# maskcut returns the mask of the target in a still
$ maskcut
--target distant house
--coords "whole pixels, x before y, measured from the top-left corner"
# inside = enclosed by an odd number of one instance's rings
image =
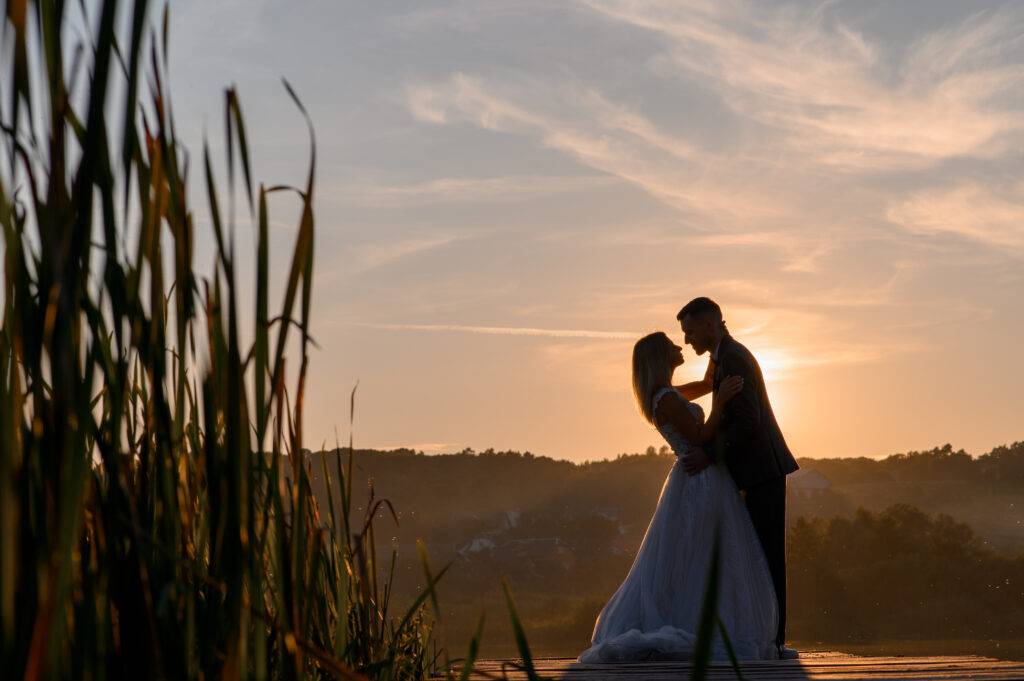
[[[827,490],[831,487],[831,482],[827,477],[817,470],[807,468],[803,468],[787,476],[787,487],[789,491],[799,496],[807,497],[811,497],[821,493]]]
[[[511,529],[517,527],[520,519],[522,515],[522,511],[515,509],[505,510],[503,514],[505,529]]]
[[[569,551],[568,546],[565,541],[558,537],[541,537],[539,538],[526,538],[514,539],[503,542],[502,549],[507,550],[519,551],[526,550],[542,550]]]
[[[464,558],[471,554],[475,554],[485,551],[493,551],[496,547],[496,543],[488,537],[476,537],[459,549],[458,554]]]
[[[575,557],[571,548],[565,541],[557,537],[531,538],[515,539],[504,542],[498,547],[499,559],[517,561],[535,576],[540,577],[549,573],[551,567],[556,566],[567,572],[575,566]]]

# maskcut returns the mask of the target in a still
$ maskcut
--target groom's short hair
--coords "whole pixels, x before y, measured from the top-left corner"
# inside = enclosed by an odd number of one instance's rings
[[[699,297],[690,301],[681,309],[677,315],[677,320],[681,322],[687,315],[695,317],[702,317],[713,314],[716,319],[720,321],[722,318],[722,312],[720,306],[708,297]]]

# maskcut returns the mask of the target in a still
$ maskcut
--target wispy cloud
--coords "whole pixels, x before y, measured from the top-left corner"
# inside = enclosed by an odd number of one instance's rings
[[[351,322],[355,326],[384,330],[399,331],[446,332],[512,336],[527,336],[559,338],[600,339],[639,339],[639,334],[632,332],[588,330],[574,329],[552,329],[521,327],[508,327],[457,325],[388,324],[363,322]]]
[[[583,0],[583,4],[614,20],[650,30],[670,39],[669,58],[681,72],[702,75],[733,109],[764,124],[790,132],[785,147],[833,167],[877,171],[885,167],[918,167],[958,155],[987,156],[1009,149],[1004,135],[1022,130],[1024,119],[1005,100],[1004,94],[1024,84],[1024,68],[1014,56],[1024,34],[1024,13],[1016,6],[978,14],[963,23],[930,33],[910,46],[896,68],[888,67],[883,57],[897,58],[854,29],[831,17],[827,2],[816,5],[767,5],[737,1],[712,3],[701,0]]]
[[[755,355],[769,380],[775,381],[792,379],[805,372],[822,369],[874,363],[887,359],[921,351],[926,345],[919,340],[890,332],[865,330],[860,319],[837,319],[833,311],[786,306],[785,301],[768,308],[732,304],[728,309],[726,319],[743,319],[744,328],[734,328],[733,332]]]
[[[725,318],[733,334],[750,348],[773,380],[787,380],[810,370],[858,364],[868,364],[922,349],[924,343],[913,334],[887,326],[865,325],[864,320],[902,317],[902,312],[924,307],[922,303],[908,304],[901,296],[901,288],[912,282],[916,265],[908,263],[894,265],[888,275],[869,284],[847,287],[837,284],[807,288],[797,281],[788,284],[783,281],[754,278],[709,278],[696,289],[680,293],[678,282],[669,281],[618,286],[611,290],[594,292],[589,301],[592,310],[630,310],[634,314],[627,321],[642,327],[640,320],[652,321],[678,339],[680,331],[673,317],[679,305],[695,295],[709,295],[722,305]],[[607,350],[605,360],[596,348],[594,360],[608,365],[600,369],[602,375],[622,374],[621,353]],[[565,347],[553,356],[584,357],[586,352]]]
[[[781,261],[780,270],[786,272],[815,273],[821,271],[823,258],[841,247],[842,236],[792,230],[788,231],[767,229],[760,231],[730,231],[687,233],[674,237],[670,235],[639,235],[635,232],[625,233],[616,239],[629,243],[653,245],[659,243],[668,244],[672,243],[692,249],[698,254],[706,254],[709,250],[726,251],[735,251],[740,248],[776,251]]]
[[[757,171],[744,158],[719,161],[714,174],[708,156],[700,154],[691,142],[662,131],[639,112],[613,102],[594,89],[563,82],[550,83],[536,80],[501,85],[459,72],[444,82],[411,84],[406,90],[407,109],[420,121],[434,124],[471,123],[486,130],[536,136],[541,144],[563,152],[588,167],[621,178],[675,208],[700,214],[704,220],[722,221],[725,217],[741,224],[758,217],[781,215],[784,204],[746,179]]]
[[[703,285],[709,290],[719,292],[722,298],[753,309],[766,310],[795,310],[819,312],[841,308],[864,308],[893,306],[900,305],[900,286],[905,285],[918,267],[914,262],[897,261],[887,266],[888,276],[879,272],[869,284],[844,285],[836,284],[808,288],[801,282],[786,284],[776,280],[737,277],[710,279]]]
[[[414,204],[470,203],[480,202],[493,203],[516,202],[575,192],[599,190],[621,183],[618,178],[606,175],[568,176],[544,176],[530,175],[481,178],[440,178],[424,182],[402,185],[348,185],[339,193],[345,200],[373,206],[385,207]]]
[[[971,181],[946,188],[927,190],[915,193],[893,205],[887,213],[890,221],[918,234],[950,234],[998,248],[1024,249],[1024,183],[1020,183],[1008,190],[1001,192],[989,186]]]
[[[386,444],[379,444],[366,445],[365,448],[381,451],[390,451],[400,449],[404,449],[431,454],[447,453],[459,451],[463,449],[463,445],[457,443],[447,442],[418,442],[414,443]]]
[[[695,253],[703,255],[710,250],[722,251],[748,248],[776,251],[783,262],[779,268],[785,272],[815,273],[821,271],[823,258],[832,253],[839,247],[840,237],[836,235],[809,233],[799,230],[726,231],[712,232],[658,228],[651,229],[632,227],[630,229],[600,237],[597,241],[618,247],[629,246],[661,246],[691,249]]]
[[[841,187],[841,176],[822,175],[831,171],[920,171],[956,157],[994,158],[1017,146],[1024,121],[1004,95],[1024,82],[1024,68],[1017,53],[1024,42],[1024,13],[1012,7],[977,14],[963,22],[932,31],[899,50],[880,44],[835,18],[827,2],[812,7],[693,0],[584,0],[579,4],[615,22],[656,32],[668,40],[657,73],[663,76],[697,76],[743,118],[773,130],[753,149],[744,146],[716,149],[660,127],[634,107],[615,102],[597,88],[557,74],[529,76],[507,71],[501,79],[461,72],[443,80],[408,84],[404,95],[408,110],[421,122],[447,125],[468,123],[482,129],[531,137],[592,169],[639,187],[657,200],[682,212],[684,230],[642,230],[635,226],[593,238],[621,245],[679,244],[715,248],[750,247],[778,252],[781,272],[815,274],[851,240],[873,238],[846,219],[839,222],[816,197],[849,200],[849,192],[860,192],[861,206],[882,226],[886,219],[923,234],[954,230],[993,243],[1018,243],[1009,224],[1014,208],[997,197],[967,192],[945,197],[949,201],[993,201],[978,211],[997,225],[983,230],[976,219],[953,221],[943,229],[918,199],[892,201],[895,190]],[[503,201],[544,191],[545,178],[523,184],[504,178],[463,183],[446,181],[371,193],[371,201],[446,201],[461,194],[468,200]]]
[[[414,9],[403,12],[392,18],[392,23],[396,26],[409,31],[431,31],[439,29],[466,31],[478,31],[489,22],[500,21],[526,13],[536,16],[553,8],[553,4],[544,0],[491,0],[486,3],[481,3],[476,0],[460,0],[455,2],[437,3],[411,3]]]
[[[468,235],[431,231],[389,240],[379,240],[350,246],[346,266],[348,274],[357,274],[396,262],[405,258],[470,238]]]

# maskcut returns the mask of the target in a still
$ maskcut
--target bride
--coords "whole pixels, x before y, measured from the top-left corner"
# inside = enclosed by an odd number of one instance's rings
[[[736,485],[725,468],[712,465],[691,477],[684,471],[683,459],[688,449],[708,443],[714,435],[725,403],[742,389],[742,378],[728,377],[714,396],[711,413],[705,422],[702,408],[689,401],[710,391],[713,372],[710,367],[704,381],[687,384],[677,390],[670,385],[674,370],[684,362],[681,348],[660,331],[641,338],[634,347],[632,364],[634,393],[640,413],[662,434],[677,456],[664,484],[653,516],[628,575],[597,617],[590,645],[577,659],[583,663],[678,659],[689,659],[693,652],[711,559],[715,529],[720,533],[720,560],[718,614],[739,659],[776,659],[777,602],[766,559]],[[723,660],[727,654],[718,631],[712,643],[712,657]]]

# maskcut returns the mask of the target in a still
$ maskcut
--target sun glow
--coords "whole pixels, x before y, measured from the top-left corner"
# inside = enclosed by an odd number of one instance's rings
[[[768,345],[760,346],[755,343],[752,351],[760,366],[772,409],[781,425],[793,424],[794,420],[791,416],[791,408],[794,403],[791,393],[791,380],[800,363],[795,359],[790,351]]]
[[[761,347],[754,354],[760,366],[766,385],[773,385],[785,380],[790,376],[796,363],[787,351],[772,347]]]

